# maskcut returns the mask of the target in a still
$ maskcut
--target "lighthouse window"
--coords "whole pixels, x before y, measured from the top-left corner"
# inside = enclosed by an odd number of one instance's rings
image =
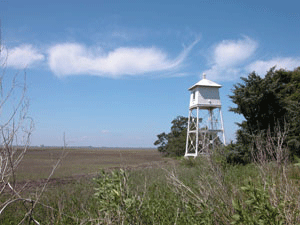
[[[192,99],[195,100],[195,92],[192,92]]]

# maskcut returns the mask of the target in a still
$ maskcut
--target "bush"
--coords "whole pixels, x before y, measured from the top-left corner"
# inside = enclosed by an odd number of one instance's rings
[[[158,139],[154,143],[154,145],[158,145],[158,151],[167,156],[183,156],[185,152],[187,133],[188,117],[179,116],[173,120],[172,123],[171,132],[167,134],[164,132],[160,134],[157,135]]]
[[[99,211],[102,217],[106,223],[119,224],[125,221],[131,223],[136,221],[136,215],[139,201],[138,201],[136,197],[132,195],[129,191],[127,183],[128,179],[127,175],[124,170],[120,169],[121,170],[116,170],[109,173],[102,171],[100,176],[94,180],[98,186],[95,189],[95,196],[99,203]]]
[[[266,224],[264,225],[272,224],[276,225],[285,224],[285,220],[279,210],[283,208],[283,202],[277,207],[273,206],[270,202],[270,197],[268,192],[268,188],[265,189],[262,185],[256,186],[250,179],[246,186],[241,187],[241,189],[246,195],[247,199],[242,202],[238,199],[233,199],[233,206],[236,213],[232,216],[233,220],[232,224]]]

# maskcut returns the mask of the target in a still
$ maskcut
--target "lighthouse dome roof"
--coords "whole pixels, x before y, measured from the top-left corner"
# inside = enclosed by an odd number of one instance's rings
[[[221,85],[216,83],[207,79],[206,79],[205,75],[204,75],[202,80],[201,80],[195,84],[191,87],[188,89],[190,90],[194,89],[196,87],[213,87],[220,88],[223,86]]]

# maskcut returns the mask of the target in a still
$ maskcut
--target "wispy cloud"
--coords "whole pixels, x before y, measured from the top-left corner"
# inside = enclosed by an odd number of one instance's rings
[[[44,60],[45,56],[37,49],[31,45],[29,44],[25,44],[20,46],[8,49],[4,48],[0,59],[2,64],[6,65],[8,67],[12,67],[18,69],[22,69],[28,67],[30,67],[36,63]]]
[[[272,67],[276,66],[276,69],[280,69],[291,70],[295,69],[295,68],[300,66],[300,60],[299,56],[298,58],[284,57],[286,58],[276,58],[264,61],[262,60],[258,60],[252,63],[246,67],[246,70],[249,72],[253,72],[254,70],[257,74],[261,75],[265,75]]]
[[[219,80],[231,80],[236,78],[240,73],[243,65],[255,52],[258,46],[257,42],[246,36],[242,39],[238,40],[224,40],[218,44],[213,48],[213,52],[210,63],[212,67],[204,72],[212,79]]]
[[[182,51],[176,58],[172,59],[168,57],[167,53],[156,47],[120,47],[108,52],[96,52],[91,49],[81,44],[75,43],[65,43],[52,46],[49,50],[49,59],[48,63],[51,70],[56,75],[61,77],[71,75],[93,75],[117,78],[128,75],[133,76],[142,75],[148,73],[154,72],[176,70],[181,66],[191,50],[198,41],[197,39],[196,41]]]

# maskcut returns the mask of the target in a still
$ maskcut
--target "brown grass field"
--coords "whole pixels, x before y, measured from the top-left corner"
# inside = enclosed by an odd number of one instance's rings
[[[156,149],[128,149],[106,148],[92,149],[86,148],[66,148],[63,153],[63,149],[58,147],[59,148],[32,148],[28,150],[18,168],[16,174],[17,181],[32,180],[44,179],[48,177],[51,172],[53,167],[61,156],[64,155],[63,159],[53,174],[52,178],[61,178],[81,176],[92,175],[97,173],[102,169],[123,167],[124,168],[146,167],[160,163],[164,163],[170,160],[162,157]]]

